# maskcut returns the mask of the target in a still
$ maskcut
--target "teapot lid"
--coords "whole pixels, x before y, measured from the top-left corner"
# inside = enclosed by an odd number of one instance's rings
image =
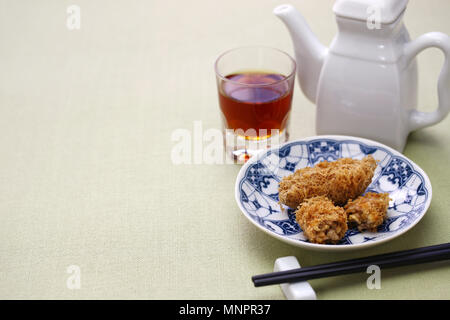
[[[380,24],[389,24],[395,21],[402,14],[406,7],[409,0],[336,0],[333,9],[334,13],[338,16],[354,19],[366,21],[379,10]]]

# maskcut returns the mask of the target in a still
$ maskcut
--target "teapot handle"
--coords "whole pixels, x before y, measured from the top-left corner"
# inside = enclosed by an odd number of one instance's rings
[[[412,62],[415,57],[423,50],[432,47],[439,48],[445,54],[445,61],[440,73],[438,84],[438,95],[439,107],[433,112],[421,112],[417,110],[413,110],[410,115],[409,123],[410,130],[412,131],[433,125],[443,120],[450,110],[450,65],[449,61],[450,57],[450,37],[443,33],[437,32],[431,32],[421,36],[415,40],[406,44],[404,48],[404,54],[406,61],[406,65]]]

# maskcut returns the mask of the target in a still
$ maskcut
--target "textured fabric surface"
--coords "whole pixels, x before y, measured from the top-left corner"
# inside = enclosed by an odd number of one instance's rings
[[[234,202],[234,182],[240,167],[236,165],[175,165],[171,163],[172,132],[180,127],[193,131],[194,121],[201,120],[203,129],[220,128],[213,64],[218,54],[230,48],[250,44],[261,44],[276,47],[292,53],[292,45],[287,31],[271,10],[283,2],[270,0],[190,1],[117,1],[0,0],[0,298],[42,298],[205,299],[284,299],[278,286],[254,288],[250,280],[251,275],[271,271],[276,257],[295,255],[303,266],[446,242],[450,233],[450,117],[436,126],[411,134],[405,153],[428,173],[433,185],[433,200],[430,210],[419,224],[405,235],[379,247],[352,253],[319,253],[292,247],[268,236],[246,221]],[[382,271],[382,290],[370,290],[366,288],[367,273],[310,281],[320,299],[395,299],[450,298],[448,262]],[[450,34],[450,2],[446,0],[415,0],[410,3],[405,19],[412,37],[434,30]],[[437,105],[436,84],[443,57],[439,50],[428,50],[419,57],[420,84],[419,101],[422,110],[431,110]],[[329,44],[337,30],[331,9],[333,1],[295,0],[294,4],[304,15],[322,42]],[[315,108],[295,86],[291,133],[292,139],[314,135]],[[81,10],[81,29],[69,31],[66,26],[67,6],[77,4]],[[81,273],[81,289],[67,289],[67,267],[77,265]]]

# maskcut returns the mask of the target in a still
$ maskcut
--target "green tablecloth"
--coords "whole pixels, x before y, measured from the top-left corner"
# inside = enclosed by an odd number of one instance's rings
[[[170,139],[173,131],[180,128],[192,130],[194,121],[201,120],[204,129],[220,127],[213,63],[218,54],[233,47],[251,44],[262,44],[293,52],[287,29],[272,14],[272,8],[283,2],[266,0],[226,1],[75,1],[81,10],[81,29],[71,31],[66,26],[68,1],[4,1],[0,6],[0,298],[143,298],[284,299],[278,286],[254,289],[250,280],[251,275],[271,271],[276,257],[295,255],[303,266],[391,251],[448,242],[450,231],[450,117],[436,126],[411,134],[405,154],[424,169],[432,180],[433,198],[431,208],[421,222],[405,235],[378,247],[351,253],[321,253],[304,250],[277,241],[258,230],[245,219],[235,204],[233,190],[239,165],[173,165],[170,156],[174,142]],[[450,298],[449,264],[442,263],[382,271],[382,290],[369,290],[366,286],[366,273],[311,281],[319,299],[392,299]],[[410,2],[405,19],[413,38],[431,30],[450,33],[449,0],[417,1]],[[423,110],[431,110],[437,105],[436,84],[443,57],[437,50],[428,50],[419,57],[420,82],[419,101]],[[329,44],[336,31],[331,1],[293,1],[321,40]],[[314,135],[315,108],[296,87],[292,116],[291,139]],[[72,265],[79,266],[81,289],[67,289],[68,269]]]

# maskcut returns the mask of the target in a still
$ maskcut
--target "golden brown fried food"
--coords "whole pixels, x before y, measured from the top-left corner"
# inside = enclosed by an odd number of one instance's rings
[[[375,232],[378,226],[381,225],[386,217],[387,210],[389,206],[389,194],[387,193],[380,194],[369,192],[365,195],[359,197],[355,200],[351,200],[346,204],[344,208],[347,215],[350,226],[357,226],[359,231],[367,230]]]
[[[308,167],[297,170],[295,173],[282,179],[279,185],[279,198],[280,202],[292,208],[296,208],[306,199],[317,196],[326,196],[332,200],[336,205],[345,205],[349,199],[354,199],[363,193],[371,182],[377,164],[373,157],[370,155],[361,160],[357,160],[349,158],[342,158],[332,162],[325,161],[317,164],[315,167]]]
[[[324,196],[319,196],[305,200],[298,208],[296,212],[296,218],[305,235],[309,240],[311,242],[320,244],[331,243],[336,243],[343,238],[347,230],[347,216],[343,208],[335,206],[331,200]]]

